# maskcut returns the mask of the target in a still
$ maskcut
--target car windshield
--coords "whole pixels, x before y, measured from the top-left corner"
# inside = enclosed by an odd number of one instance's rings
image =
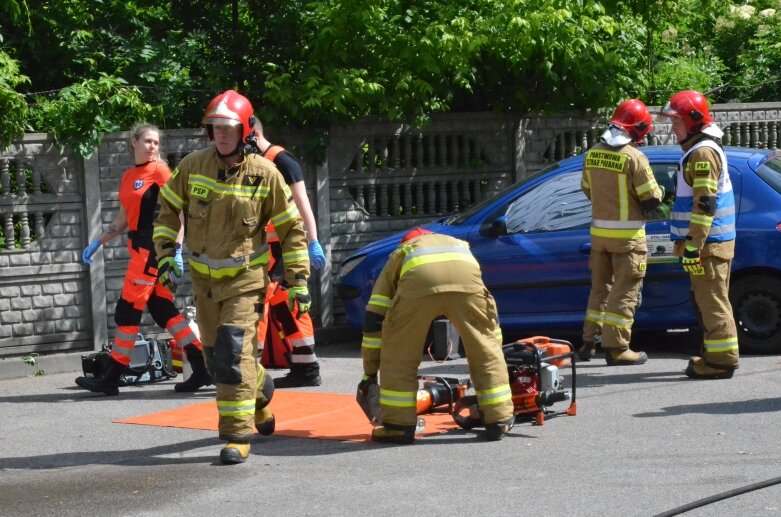
[[[559,166],[559,161],[553,164],[503,189],[486,199],[472,206],[462,213],[456,213],[443,220],[443,224],[452,225],[457,225],[461,224],[473,215],[477,213],[493,202],[496,199],[508,193],[524,183],[531,181],[555,169]]]
[[[781,193],[781,159],[777,158],[774,158],[767,161],[757,169],[757,174],[770,186],[777,192]]]

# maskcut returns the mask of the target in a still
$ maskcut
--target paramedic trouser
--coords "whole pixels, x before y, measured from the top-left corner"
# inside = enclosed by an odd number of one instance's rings
[[[691,281],[692,298],[704,331],[704,340],[702,354],[705,364],[716,368],[737,366],[739,361],[739,354],[737,332],[732,307],[729,301],[728,293],[731,265],[731,260],[710,256],[701,259],[704,271],[704,275],[690,275]]]
[[[270,400],[269,384],[273,391],[273,383],[266,382],[267,376],[266,371],[257,361],[257,326],[265,293],[259,290],[245,293],[216,303],[194,284],[197,323],[200,330],[206,367],[216,384],[216,395],[219,418],[219,435],[221,439],[232,441],[249,441],[254,433],[254,417],[256,405],[264,408]]]
[[[392,427],[414,427],[416,423],[416,401],[418,386],[417,374],[429,328],[434,319],[443,315],[451,321],[459,332],[464,345],[471,378],[477,394],[478,406],[482,413],[486,424],[495,423],[512,418],[513,412],[508,371],[502,350],[496,316],[496,307],[492,296],[485,290],[477,293],[444,292],[416,299],[402,298],[397,295],[392,301],[383,324],[380,359],[380,402],[383,426]]]
[[[592,275],[592,285],[587,307],[583,333],[583,342],[595,343],[600,331],[602,335],[602,348],[619,351],[628,349],[630,345],[632,325],[646,267],[646,251],[635,251],[624,253],[614,253],[591,249],[589,263]]]
[[[278,332],[281,338],[286,339],[292,348],[289,359],[289,365],[293,368],[298,367],[319,366],[314,348],[315,344],[313,323],[309,313],[299,313],[298,308],[291,311],[288,305],[288,291],[282,287],[279,281],[270,281],[267,287],[267,294],[265,300],[265,309],[258,328],[259,353],[266,346],[265,337],[270,324],[274,332]]]
[[[175,307],[173,295],[168,289],[157,282],[157,265],[153,252],[144,247],[136,246],[132,239],[127,242],[130,257],[121,294],[116,306],[115,317],[117,328],[111,356],[115,361],[126,366],[130,364],[131,354],[137,340],[144,308],[147,307],[152,317],[157,324],[168,331],[180,347],[193,346],[201,349],[201,343],[187,324],[186,320]]]

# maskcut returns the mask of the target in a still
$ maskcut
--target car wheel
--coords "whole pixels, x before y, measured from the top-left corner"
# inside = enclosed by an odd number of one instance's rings
[[[768,354],[781,353],[781,282],[778,278],[767,276],[750,276],[735,282],[730,288],[730,297],[738,330],[738,335],[741,352],[761,354]]]

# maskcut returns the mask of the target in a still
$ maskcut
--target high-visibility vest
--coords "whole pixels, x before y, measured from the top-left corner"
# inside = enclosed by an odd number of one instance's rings
[[[694,197],[694,187],[685,182],[684,173],[684,166],[687,159],[695,149],[702,147],[708,147],[716,151],[721,163],[720,175],[717,183],[716,202],[716,208],[706,242],[722,242],[736,239],[735,214],[735,204],[732,186],[728,171],[726,155],[720,146],[712,140],[704,139],[693,146],[680,160],[676,188],[676,195],[672,213],[671,240],[685,240],[688,235],[692,216]]]

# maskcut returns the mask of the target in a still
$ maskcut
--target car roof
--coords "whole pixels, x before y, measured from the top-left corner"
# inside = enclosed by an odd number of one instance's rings
[[[763,149],[749,148],[734,146],[724,146],[723,149],[730,159],[734,161],[747,162],[751,169],[754,170],[762,163],[774,155],[776,151],[771,149]],[[674,161],[678,161],[683,153],[679,145],[659,145],[657,146],[643,146],[640,148],[644,154],[646,154],[650,161],[655,162],[669,160]],[[558,162],[558,168],[569,168],[581,165],[586,153],[583,153],[576,156],[565,159]]]

